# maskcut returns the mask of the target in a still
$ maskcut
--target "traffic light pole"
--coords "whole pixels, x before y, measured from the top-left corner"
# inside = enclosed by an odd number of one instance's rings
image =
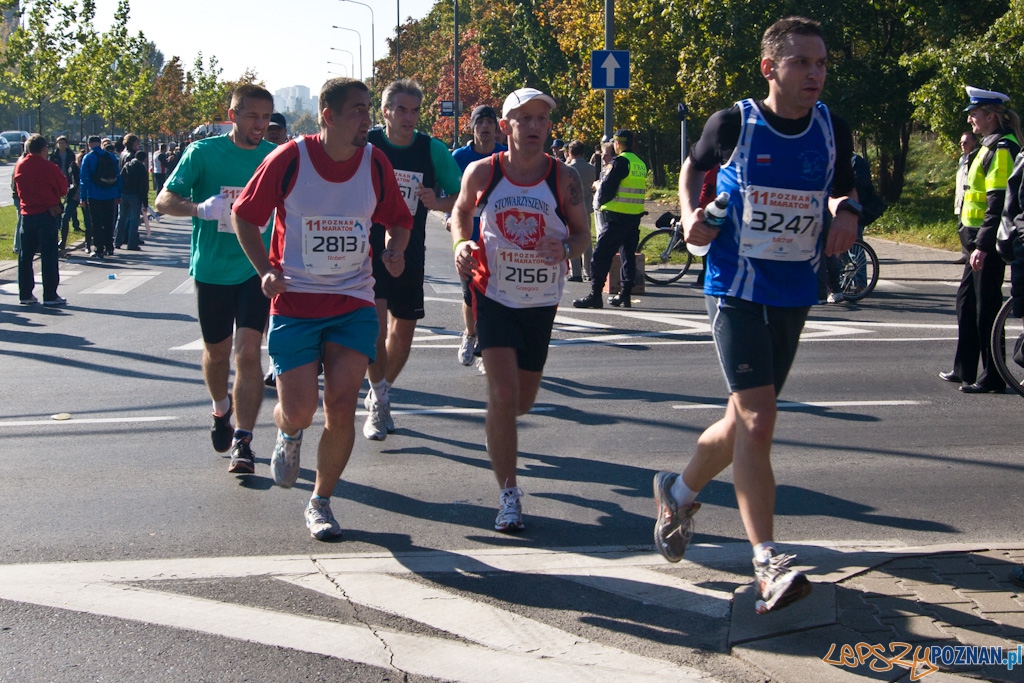
[[[604,106],[604,140],[611,140],[613,133],[614,124],[613,107],[614,103],[613,94],[614,90],[606,89],[604,95],[605,99]],[[605,0],[605,50],[614,50],[614,0]]]

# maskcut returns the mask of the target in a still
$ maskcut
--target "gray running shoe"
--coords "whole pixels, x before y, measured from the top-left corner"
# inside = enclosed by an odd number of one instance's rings
[[[392,417],[390,403],[385,403],[383,406],[385,423],[385,427],[388,434],[395,433],[396,429],[394,421]]]
[[[464,366],[469,366],[473,364],[475,347],[477,339],[475,335],[468,335],[465,331],[461,335],[461,340],[458,355],[459,362]]]
[[[330,501],[311,498],[305,511],[306,524],[313,538],[322,541],[342,536],[342,531],[331,510]]]
[[[781,609],[808,596],[812,590],[812,585],[803,573],[788,566],[796,555],[772,553],[764,564],[753,559],[756,582],[762,598],[755,602],[755,613],[762,614]]]
[[[255,457],[250,445],[250,441],[247,437],[246,439],[237,441],[233,444],[230,450],[231,459],[229,465],[228,472],[235,474],[253,474],[255,471]]]
[[[363,433],[365,438],[369,440],[380,441],[385,440],[387,436],[386,415],[386,406],[378,401],[370,399],[368,405],[364,403],[367,407],[368,414],[363,427]]]
[[[518,487],[513,487],[502,491],[499,511],[494,526],[495,530],[507,533],[515,533],[524,530],[525,526],[522,519],[522,513],[521,498],[524,492]]]
[[[274,482],[281,487],[290,488],[296,482],[300,472],[300,453],[303,433],[300,431],[296,437],[288,437],[279,429],[275,447],[271,459],[271,469]]]
[[[701,503],[693,503],[687,508],[681,510],[671,494],[671,488],[680,475],[663,471],[654,476],[653,490],[658,509],[658,515],[654,530],[655,547],[669,562],[678,562],[683,559],[686,548],[694,533],[693,517],[700,508]]]

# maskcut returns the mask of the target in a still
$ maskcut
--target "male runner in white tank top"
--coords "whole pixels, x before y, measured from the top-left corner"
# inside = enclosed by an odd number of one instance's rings
[[[516,472],[518,446],[516,418],[531,410],[538,391],[547,354],[555,312],[563,290],[567,259],[581,255],[591,240],[580,176],[543,152],[551,127],[550,114],[556,103],[550,96],[531,88],[522,88],[510,94],[504,103],[499,129],[508,137],[509,151],[472,163],[463,174],[463,184],[452,214],[455,263],[460,275],[472,279],[478,338],[488,380],[489,394],[486,421],[486,446],[502,496],[495,530],[516,533],[524,528]],[[479,241],[472,242],[474,212],[482,209]]]

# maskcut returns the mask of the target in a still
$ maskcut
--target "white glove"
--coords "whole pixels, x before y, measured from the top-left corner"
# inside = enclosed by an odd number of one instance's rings
[[[197,217],[203,220],[219,220],[223,214],[225,209],[228,205],[228,198],[226,194],[222,193],[208,198],[208,199],[197,205]]]

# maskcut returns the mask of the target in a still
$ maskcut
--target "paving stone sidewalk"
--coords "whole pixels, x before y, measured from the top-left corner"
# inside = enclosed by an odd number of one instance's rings
[[[858,680],[915,681],[908,667],[888,663],[906,650],[906,661],[912,663],[915,650],[921,657],[931,646],[1002,646],[1004,653],[1024,642],[1024,591],[1007,580],[1011,569],[1024,561],[1024,549],[999,547],[969,549],[957,545],[889,555],[873,553],[847,555],[816,564],[809,573],[815,583],[811,597],[780,612],[762,616],[754,614],[755,592],[752,585],[739,588],[734,595],[730,639],[733,655],[764,671],[771,681],[782,683],[841,682]],[[939,665],[937,670],[918,679],[934,683],[969,680],[1024,682],[1024,664],[1011,670],[1003,664]],[[917,669],[918,676],[929,669],[923,665]],[[871,654],[870,645],[885,659]]]

